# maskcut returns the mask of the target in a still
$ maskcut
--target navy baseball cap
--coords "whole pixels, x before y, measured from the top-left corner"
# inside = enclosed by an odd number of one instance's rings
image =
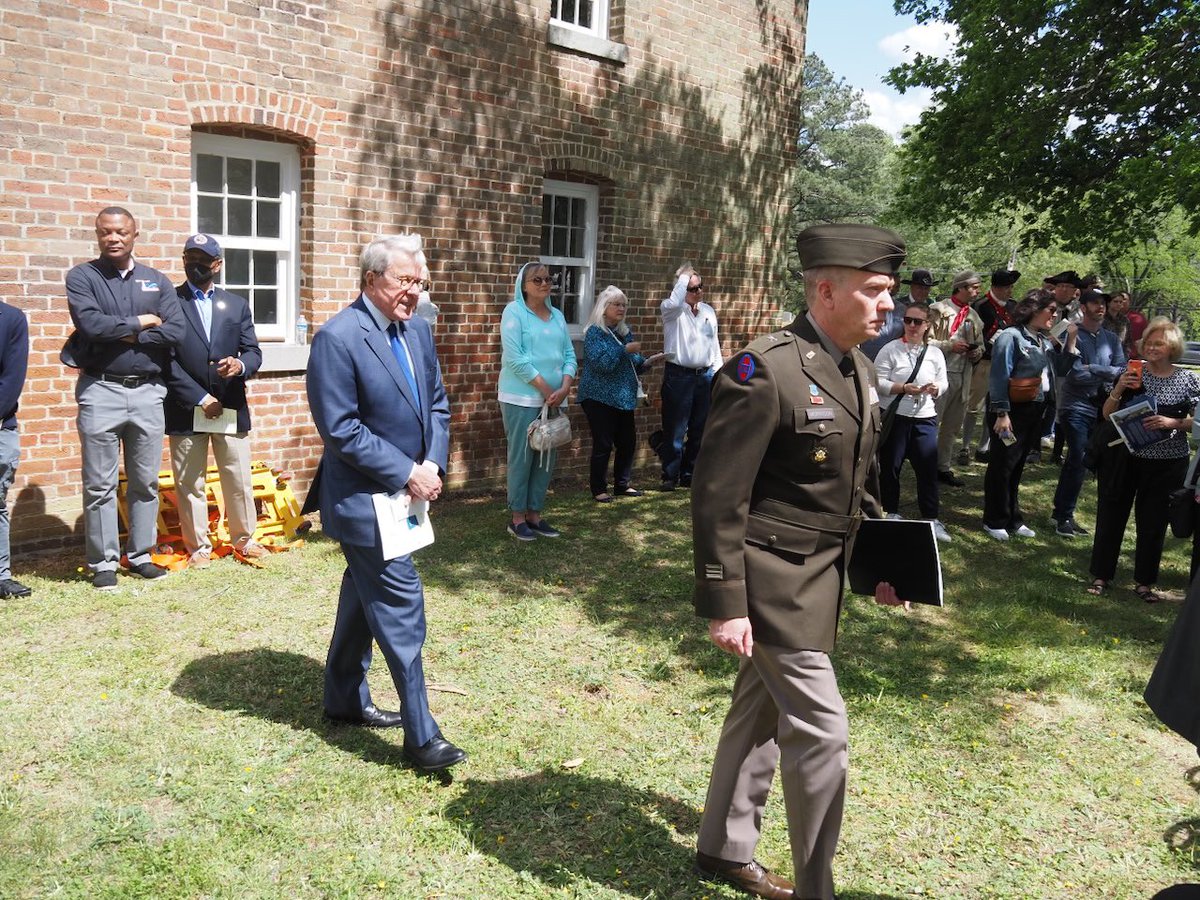
[[[210,235],[201,233],[197,233],[188,238],[184,246],[184,252],[194,249],[202,252],[213,258],[218,258],[222,256],[222,251],[220,246],[216,239]]]

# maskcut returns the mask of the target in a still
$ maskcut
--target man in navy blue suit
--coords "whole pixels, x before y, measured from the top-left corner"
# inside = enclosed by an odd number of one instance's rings
[[[194,234],[184,244],[183,259],[187,280],[175,288],[187,322],[181,342],[174,348],[167,374],[168,394],[164,410],[182,537],[189,556],[189,567],[203,568],[209,564],[212,552],[205,484],[209,443],[218,468],[224,510],[234,551],[248,558],[260,558],[269,552],[253,539],[257,523],[250,464],[250,418],[246,395],[246,380],[256,373],[262,361],[248,300],[213,284],[223,265],[222,248],[212,235]],[[220,420],[229,410],[237,417],[233,434],[196,429],[196,425]]]
[[[360,254],[360,296],[325,324],[313,340],[306,381],[310,410],[326,447],[309,496],[318,496],[324,533],[340,541],[347,562],[325,672],[324,709],[331,720],[376,727],[404,727],[404,753],[422,770],[444,770],[466,759],[466,753],[444,739],[429,710],[421,657],[426,628],[423,589],[410,555],[384,559],[372,495],[406,491],[414,499],[432,501],[440,497],[448,456],[449,406],[429,325],[414,314],[422,289],[428,290],[426,262],[419,235],[409,234],[373,240]],[[403,706],[398,714],[378,709],[372,702],[367,680],[373,638],[383,651]]]

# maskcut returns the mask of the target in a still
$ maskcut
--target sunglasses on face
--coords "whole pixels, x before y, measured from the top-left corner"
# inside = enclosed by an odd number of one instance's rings
[[[526,281],[538,285],[553,285],[553,277],[549,276],[532,276]]]
[[[697,284],[699,285],[689,286],[685,289],[689,293],[695,293],[703,290],[703,284]]]
[[[921,318],[907,317],[903,317],[903,324],[908,325],[917,326],[925,323],[926,319]]]

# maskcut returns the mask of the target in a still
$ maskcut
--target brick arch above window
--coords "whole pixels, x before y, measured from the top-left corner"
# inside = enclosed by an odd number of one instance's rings
[[[623,181],[625,163],[621,155],[613,150],[579,140],[543,143],[542,150],[544,171],[549,175],[563,173],[587,176],[601,183],[615,183]]]
[[[256,129],[299,137],[310,142],[315,142],[321,129],[324,112],[322,107],[305,98],[248,85],[205,83],[185,83],[183,90],[191,124],[195,126],[214,125],[243,125]]]

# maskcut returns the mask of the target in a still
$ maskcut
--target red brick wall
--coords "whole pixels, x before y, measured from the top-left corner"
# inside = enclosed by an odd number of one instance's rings
[[[188,231],[192,129],[295,142],[302,151],[301,310],[317,327],[355,294],[357,249],[374,234],[412,228],[425,234],[440,312],[439,348],[453,406],[451,483],[502,481],[504,448],[494,390],[499,360],[498,319],[519,263],[538,254],[541,184],[547,175],[602,185],[596,287],[616,282],[630,295],[632,323],[651,347],[662,340],[655,310],[680,259],[693,259],[702,270],[728,351],[777,322],[772,298],[781,278],[787,185],[807,6],[789,1],[614,0],[610,35],[629,46],[629,63],[621,65],[550,46],[546,42],[548,2],[466,0],[350,3],[219,0],[200,5],[172,0],[43,0],[24,12],[7,3],[0,17],[0,298],[27,311],[31,325],[30,373],[21,408],[22,462],[13,492],[14,545],[27,548],[79,540],[78,445],[74,429],[73,375],[56,357],[70,327],[62,285],[67,268],[96,255],[91,223],[99,208],[125,205],[140,219],[139,259],[179,278],[179,251]],[[303,399],[303,373],[282,373],[252,382],[256,457],[294,472],[302,494],[321,450]],[[577,417],[580,436],[563,466],[579,471],[586,460],[586,425]],[[643,433],[655,425],[656,411],[639,417]]]

